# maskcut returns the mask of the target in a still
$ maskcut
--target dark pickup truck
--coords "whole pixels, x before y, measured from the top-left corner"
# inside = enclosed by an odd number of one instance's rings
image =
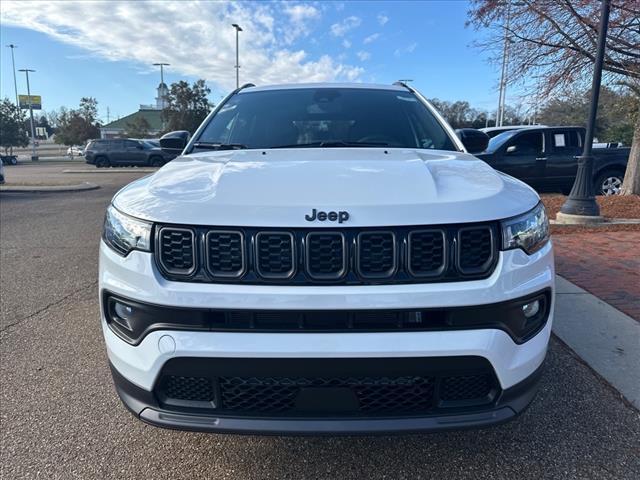
[[[585,134],[585,129],[581,127],[547,127],[539,126],[507,131],[490,139],[487,149],[483,152],[475,155],[489,164],[494,168],[526,182],[539,191],[556,191],[567,193],[571,190],[577,171],[577,156],[582,153]],[[596,195],[610,195],[619,193],[631,148],[617,147],[619,148],[593,148],[594,161],[593,178]]]

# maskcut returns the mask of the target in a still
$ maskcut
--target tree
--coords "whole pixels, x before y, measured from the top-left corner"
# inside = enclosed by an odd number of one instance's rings
[[[143,138],[149,136],[149,130],[151,127],[149,123],[145,118],[141,116],[137,116],[133,121],[126,123],[126,129],[125,136],[131,138]]]
[[[100,124],[97,120],[97,101],[92,98],[83,97],[80,102],[80,108],[72,110],[61,109],[57,117],[57,130],[55,142],[70,146],[73,145],[81,145],[90,139],[99,137],[99,130]]]
[[[188,82],[182,81],[171,84],[168,94],[165,99],[165,109],[163,113],[164,118],[167,123],[167,131],[178,130],[186,130],[193,134],[208,114],[212,106],[207,99],[210,89],[203,79],[195,81],[191,87]]]
[[[621,142],[626,145],[631,145],[633,136],[634,122],[640,106],[638,99],[634,94],[628,91],[614,90],[606,87],[602,87],[597,115],[595,135],[600,142]],[[590,92],[586,90],[582,92],[575,92],[561,98],[553,98],[538,112],[538,118],[541,123],[549,125],[567,125],[586,126],[590,101]]]
[[[487,113],[471,107],[467,101],[457,101],[453,102],[445,101],[435,98],[429,100],[433,105],[454,129],[461,128],[483,128],[491,125],[487,120]],[[521,106],[512,107],[508,105],[505,109],[505,125],[517,125],[525,122],[524,118],[520,115]]]
[[[477,28],[491,28],[492,33],[476,45],[491,53],[494,61],[501,59],[505,33],[509,40],[509,70],[506,81],[511,84],[525,82],[536,92],[530,92],[538,98],[573,89],[578,86],[586,87],[591,81],[597,40],[600,2],[579,0],[520,0],[512,2],[503,0],[472,0],[468,23]],[[616,0],[612,3],[603,69],[603,83],[612,86],[623,86],[631,90],[636,97],[640,95],[640,1]],[[622,192],[640,194],[640,116],[636,115],[632,147]]]
[[[24,127],[24,112],[9,100],[6,97],[0,104],[0,145],[4,148],[5,154],[13,154],[13,147],[26,147],[29,143],[29,138]]]

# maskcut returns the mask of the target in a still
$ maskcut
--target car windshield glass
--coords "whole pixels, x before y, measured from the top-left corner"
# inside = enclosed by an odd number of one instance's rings
[[[519,130],[511,130],[499,134],[489,140],[488,146],[486,150],[488,152],[493,152],[502,145],[509,139],[515,135]]]
[[[425,105],[411,92],[394,90],[347,88],[295,88],[290,90],[244,91],[231,97],[210,121],[195,143],[207,144],[240,145],[252,149],[287,148],[367,147],[392,147],[449,150],[456,150],[455,146],[443,128]]]

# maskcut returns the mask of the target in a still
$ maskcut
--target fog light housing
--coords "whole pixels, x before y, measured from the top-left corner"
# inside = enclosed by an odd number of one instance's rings
[[[540,310],[540,301],[537,299],[533,301],[522,305],[522,311],[525,317],[525,318],[529,319],[536,316]]]
[[[134,331],[133,330],[130,320],[134,318],[134,309],[132,306],[124,304],[114,300],[113,305],[113,313],[112,320],[117,323],[124,328],[130,331]]]

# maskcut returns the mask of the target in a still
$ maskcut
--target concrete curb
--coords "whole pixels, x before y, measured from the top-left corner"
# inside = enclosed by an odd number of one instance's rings
[[[100,188],[98,185],[87,182],[81,184],[71,185],[32,185],[0,186],[0,192],[5,193],[23,193],[46,192],[68,192],[92,190]]]
[[[622,312],[560,276],[556,276],[556,302],[553,332],[592,368],[627,399],[631,404],[640,410],[640,344],[640,323]]]
[[[622,218],[618,218],[610,219],[605,218],[603,221],[594,223],[559,223],[556,220],[550,219],[550,224],[559,227],[569,227],[582,226],[592,228],[606,227],[614,225],[629,225],[640,224],[640,219],[629,218],[629,219]]]
[[[152,173],[157,171],[159,169],[151,168],[141,168],[131,167],[129,168],[111,168],[88,170],[90,169],[68,169],[62,170],[62,173],[75,174],[90,174],[99,173],[103,174],[124,173]]]

